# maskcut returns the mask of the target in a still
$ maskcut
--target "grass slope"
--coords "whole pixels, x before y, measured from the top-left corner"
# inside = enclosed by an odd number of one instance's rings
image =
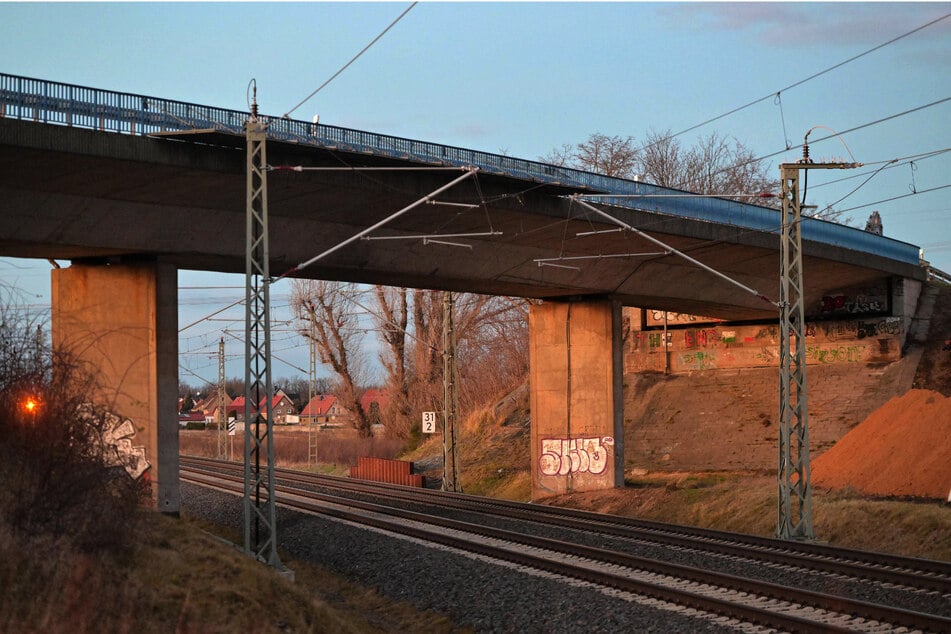
[[[0,530],[0,632],[83,633],[87,632],[184,633],[245,632],[255,634],[298,632],[336,632],[342,634],[409,630],[418,627],[433,632],[457,631],[445,617],[431,612],[423,613],[406,604],[390,601],[365,588],[313,566],[297,562],[286,562],[296,574],[293,582],[249,558],[234,547],[202,530],[198,524],[145,511],[133,550],[117,555],[80,553],[62,541],[25,538]]]

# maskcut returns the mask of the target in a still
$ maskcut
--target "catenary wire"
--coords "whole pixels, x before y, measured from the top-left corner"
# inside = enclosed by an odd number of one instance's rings
[[[927,189],[917,191],[902,195],[884,199],[872,202],[841,210],[841,213],[852,211],[866,207],[877,205],[883,203],[931,192],[942,190],[951,187],[951,183]]]
[[[415,1],[407,8],[380,33],[368,44],[333,75],[299,103],[285,113],[282,118],[289,118],[290,114],[299,108],[308,101],[343,72],[370,48],[379,40],[394,26],[411,10],[419,3]]]
[[[881,44],[796,82],[762,97],[717,116],[713,117],[642,147],[638,151],[643,151],[657,144],[682,135],[757,104],[770,98],[779,98],[782,92],[790,90],[871,53],[931,26],[951,16],[950,12],[916,28]],[[789,149],[787,142],[787,150]]]

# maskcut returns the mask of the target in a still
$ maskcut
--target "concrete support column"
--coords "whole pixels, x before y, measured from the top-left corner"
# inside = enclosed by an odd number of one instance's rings
[[[530,359],[532,498],[575,491],[604,489],[623,486],[624,481],[621,306],[616,302],[599,300],[578,302],[548,302],[531,307],[529,318],[530,332]]]
[[[104,404],[118,417],[131,421],[136,433],[120,440],[117,449],[144,457],[149,467],[141,476],[150,480],[157,510],[177,515],[180,509],[178,423],[177,416],[178,362],[177,269],[171,265],[150,261],[106,265],[78,263],[66,268],[52,270],[52,339],[54,344],[88,364],[98,383],[99,393],[89,397]]]

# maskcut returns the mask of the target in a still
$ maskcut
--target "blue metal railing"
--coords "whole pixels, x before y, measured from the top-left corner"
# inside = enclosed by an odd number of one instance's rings
[[[721,198],[689,198],[649,197],[679,192],[658,186],[524,159],[305,121],[264,116],[268,138],[321,148],[393,158],[438,166],[474,166],[485,172],[532,182],[561,186],[578,193],[647,196],[636,198],[597,198],[600,203],[734,226],[749,230],[779,232],[780,215],[777,210]],[[0,116],[135,135],[199,129],[212,129],[241,136],[249,113],[147,96],[109,91],[0,73]],[[809,218],[802,220],[803,239],[873,254],[909,264],[919,265],[919,248],[913,245],[828,221]]]

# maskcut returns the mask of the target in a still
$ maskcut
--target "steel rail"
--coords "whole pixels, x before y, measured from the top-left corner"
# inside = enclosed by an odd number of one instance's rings
[[[445,506],[460,510],[485,513],[508,518],[552,524],[589,533],[593,531],[620,538],[644,540],[666,545],[796,567],[806,570],[856,577],[880,583],[897,584],[951,595],[951,563],[846,549],[816,544],[799,543],[709,529],[676,525],[544,505],[528,505],[516,502],[426,489],[422,490],[384,483],[363,481],[277,468],[281,480],[348,490],[412,502]],[[211,459],[200,459],[182,456],[183,464],[224,467],[228,464]]]
[[[522,552],[516,552],[438,532],[400,524],[337,507],[330,507],[282,497],[281,506],[326,516],[386,531],[520,565],[613,588],[695,609],[736,618],[786,631],[821,634],[827,632],[846,632],[850,630],[839,628],[831,628],[827,625],[747,606],[743,606],[693,593],[674,590],[661,586],[637,581],[617,575],[610,575],[563,562],[557,562]],[[229,487],[204,478],[233,479],[225,474],[191,477],[186,470],[182,475],[182,480],[229,493],[237,493]],[[353,504],[353,500],[341,500],[350,507],[364,507],[366,503]]]
[[[349,508],[471,534],[603,563],[691,581],[758,597],[796,604],[806,611],[815,609],[856,619],[870,619],[891,625],[937,632],[949,631],[951,619],[830,595],[649,559],[628,554],[509,531],[353,499],[318,493],[304,489],[280,485],[275,488],[275,494],[280,493],[279,505],[340,517],[339,513],[346,515],[345,519],[405,534],[410,529],[414,537],[447,545],[511,561],[512,552],[450,536],[440,531],[421,530],[377,518],[368,519],[357,513],[328,508],[318,503],[343,505]],[[558,563],[525,553],[517,553],[520,563],[592,582],[673,602],[695,608],[795,631],[852,631],[827,623],[775,612],[682,590],[674,590],[648,582],[591,570],[582,564]],[[198,484],[210,483],[221,489],[216,481],[238,482],[237,478],[226,473],[198,474],[185,470],[182,479]]]

